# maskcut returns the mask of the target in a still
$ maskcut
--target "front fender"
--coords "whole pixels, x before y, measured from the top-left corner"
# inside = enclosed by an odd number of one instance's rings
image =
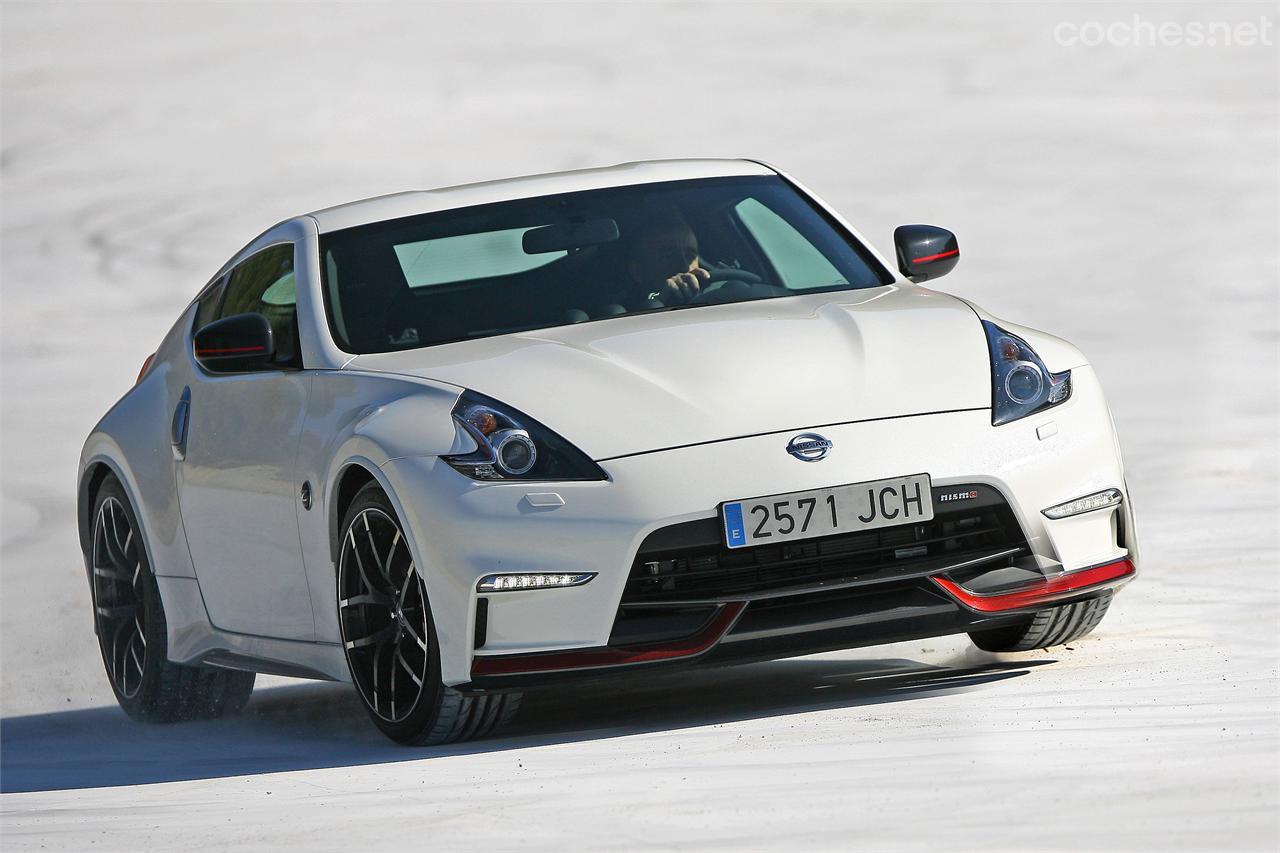
[[[431,456],[472,452],[478,448],[475,441],[458,427],[452,416],[452,410],[459,397],[461,389],[429,387],[414,388],[403,396],[362,410],[353,422],[350,435],[343,447],[350,446],[354,452],[386,457],[376,463],[380,466],[391,459],[411,456]],[[343,456],[340,448],[337,457]]]
[[[1026,341],[1041,358],[1050,371],[1059,372],[1086,366],[1089,362],[1082,352],[1076,346],[1061,338],[1045,332],[995,317],[979,306],[961,297],[956,297],[965,302],[981,320],[989,321]]]
[[[397,494],[382,469],[390,460],[403,457],[426,457],[474,451],[476,443],[454,424],[451,413],[462,389],[445,383],[393,375],[348,371],[323,371],[316,374],[299,448],[297,480],[312,484],[313,506],[299,511],[301,545],[315,612],[317,638],[325,642],[339,642],[334,567],[344,499],[351,495],[342,488],[350,475],[362,481],[372,478],[380,484],[403,519],[404,515]],[[416,542],[409,543],[416,560],[421,553]]]
[[[167,364],[156,367],[106,414],[90,434],[83,447],[78,473],[78,518],[82,549],[88,557],[92,506],[91,486],[104,465],[121,481],[141,528],[153,573],[158,576],[195,577],[177,499],[175,466],[169,434],[169,396],[166,386]]]
[[[995,317],[976,304],[963,299],[981,320],[989,321],[1026,341],[1041,358],[1050,371],[1057,372],[1088,367],[1088,360],[1076,346],[1061,338],[1045,332]],[[1136,515],[1133,508],[1130,489],[1124,474],[1123,456],[1117,430],[1109,407],[1099,391],[1099,402],[1102,413],[1107,418],[1114,449],[1114,454],[1125,498],[1120,508],[1121,544],[1129,553],[1129,559],[1137,566],[1141,559]]]

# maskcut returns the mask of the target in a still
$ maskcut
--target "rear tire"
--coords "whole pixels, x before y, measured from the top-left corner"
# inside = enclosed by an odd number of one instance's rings
[[[1096,598],[1039,611],[1027,622],[1012,626],[968,633],[977,648],[991,652],[1015,652],[1046,648],[1070,642],[1086,635],[1095,629],[1107,612],[1113,597],[1113,591],[1108,591]]]
[[[485,737],[502,727],[516,715],[522,696],[518,693],[467,695],[441,683],[437,634],[424,583],[409,552],[397,514],[378,484],[369,483],[356,494],[342,521],[342,541],[337,568],[337,601],[343,646],[356,690],[375,725],[388,737],[402,744],[421,746],[444,744]]]
[[[167,626],[162,601],[136,518],[125,491],[114,475],[108,475],[94,497],[91,543],[91,580],[96,632],[108,678],[120,706],[134,720],[163,723],[214,718],[239,712],[248,703],[257,674],[177,664],[167,660]]]

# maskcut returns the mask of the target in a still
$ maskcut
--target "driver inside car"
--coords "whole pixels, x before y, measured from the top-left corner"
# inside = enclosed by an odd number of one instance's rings
[[[675,211],[664,216],[647,221],[634,236],[630,245],[625,269],[629,280],[625,287],[614,300],[633,309],[639,309],[684,304],[698,296],[704,284],[711,279],[711,274],[700,265],[697,237],[690,226]]]
[[[595,306],[590,312],[576,307],[568,309],[563,316],[566,322],[575,323],[597,318],[684,305],[698,300],[728,277],[748,284],[761,282],[759,278],[739,268],[736,262],[727,266],[709,264],[699,256],[698,237],[678,209],[671,207],[650,208],[644,220],[625,232],[619,242],[614,269],[620,269],[621,275],[601,291],[605,304],[586,297],[583,301]]]

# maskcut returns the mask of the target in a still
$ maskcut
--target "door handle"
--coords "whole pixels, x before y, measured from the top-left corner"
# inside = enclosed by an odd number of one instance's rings
[[[184,459],[186,454],[187,438],[190,416],[190,406],[191,396],[189,387],[185,387],[175,409],[171,426],[171,441],[175,459],[180,461]]]

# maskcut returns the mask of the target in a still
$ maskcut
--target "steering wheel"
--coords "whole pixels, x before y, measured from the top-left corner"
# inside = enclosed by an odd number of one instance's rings
[[[741,300],[759,292],[760,296],[773,295],[780,289],[764,282],[760,276],[750,272],[734,268],[722,268],[713,270],[715,277],[705,282],[697,295],[683,304],[688,305],[711,304]]]

